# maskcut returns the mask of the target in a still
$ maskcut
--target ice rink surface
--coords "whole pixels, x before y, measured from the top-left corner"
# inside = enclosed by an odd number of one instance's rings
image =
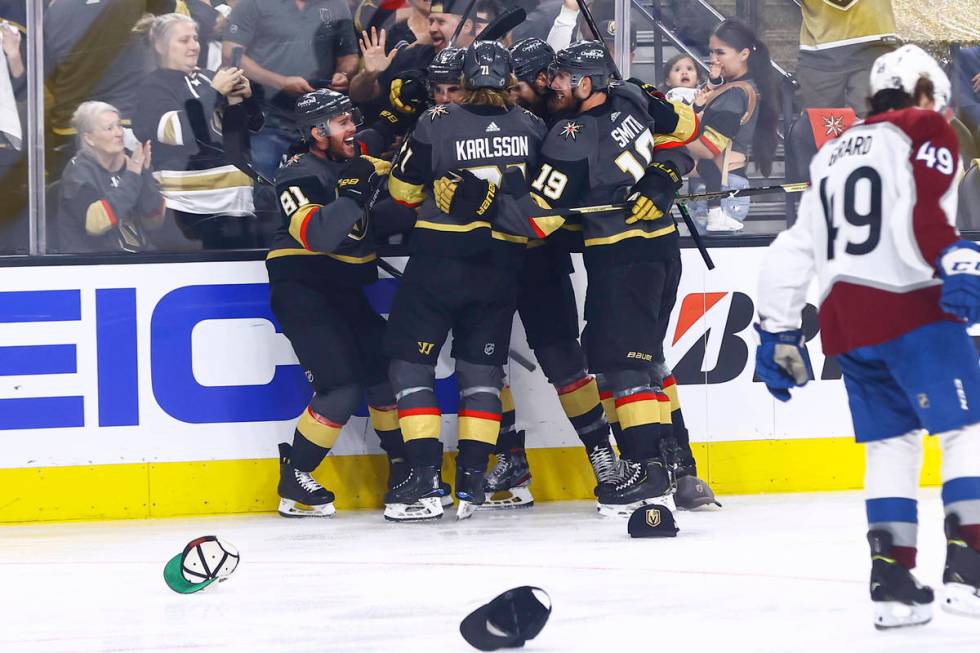
[[[676,539],[630,539],[622,521],[601,518],[584,502],[542,504],[521,512],[479,513],[471,520],[408,525],[385,523],[378,512],[340,513],[332,520],[286,520],[272,514],[221,517],[0,527],[0,651],[77,653],[131,651],[318,651],[473,651],[460,637],[457,624],[470,610],[510,587],[529,584],[546,588],[555,606],[549,623],[526,651],[820,652],[947,653],[980,651],[980,621],[948,615],[937,608],[934,622],[921,628],[879,633],[872,628],[866,584],[869,565],[860,493],[723,497],[724,509],[677,515],[681,532]],[[218,534],[238,547],[243,559],[233,578],[197,595],[177,595],[162,581],[162,565],[189,540],[203,534]],[[939,588],[944,551],[938,492],[928,491],[920,499],[920,579]]]

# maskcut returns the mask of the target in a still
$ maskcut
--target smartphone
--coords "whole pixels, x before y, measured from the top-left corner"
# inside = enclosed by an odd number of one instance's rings
[[[242,47],[234,47],[231,52],[231,58],[230,63],[231,67],[237,68],[241,69],[241,64],[244,48]]]

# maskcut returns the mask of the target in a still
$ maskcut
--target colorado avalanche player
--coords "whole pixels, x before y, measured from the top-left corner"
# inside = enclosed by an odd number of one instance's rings
[[[839,357],[857,441],[866,444],[866,505],[872,561],[870,587],[876,625],[879,629],[928,623],[932,615],[933,592],[910,574],[916,560],[917,512],[916,491],[922,461],[922,429],[939,438],[943,454],[942,476],[947,546],[942,607],[950,612],[980,617],[980,367],[966,328],[980,320],[980,246],[960,238],[952,223],[956,212],[957,139],[941,113],[950,99],[950,82],[934,60],[917,46],[908,45],[879,58],[872,68],[869,118],[823,146],[811,163],[812,186],[802,198],[798,222],[771,245],[760,279],[758,374],[775,397],[786,402],[791,387],[804,385],[812,374],[800,327],[807,287],[815,275],[819,283],[821,335],[825,354]]]

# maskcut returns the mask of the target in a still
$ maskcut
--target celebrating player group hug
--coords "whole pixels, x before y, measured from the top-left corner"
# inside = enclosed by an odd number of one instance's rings
[[[683,178],[695,165],[686,145],[700,135],[699,117],[690,106],[667,100],[647,83],[619,79],[601,41],[579,41],[556,53],[541,39],[525,39],[507,49],[496,41],[478,40],[464,50],[443,48],[428,67],[427,75],[399,78],[368,129],[348,97],[325,88],[302,96],[297,103],[304,148],[280,168],[274,183],[283,218],[267,260],[273,310],[315,390],[290,444],[281,444],[280,513],[285,516],[333,515],[334,494],[311,477],[366,394],[372,423],[390,463],[384,517],[397,522],[436,519],[458,498],[457,518],[468,518],[479,508],[524,507],[533,503],[524,434],[516,429],[514,404],[505,376],[514,312],[519,313],[530,345],[592,465],[599,513],[624,517],[649,504],[689,510],[716,501],[708,485],[699,478],[663,343],[681,275],[679,234],[670,210]],[[761,276],[758,375],[779,400],[812,376],[800,325],[808,285],[818,278],[823,351],[840,359],[857,437],[868,446],[867,509],[873,558],[871,591],[880,628],[928,622],[933,594],[910,574],[916,555],[916,498],[923,428],[941,439],[942,452],[947,546],[945,606],[980,616],[980,368],[966,328],[980,318],[980,246],[960,239],[953,225],[957,144],[942,114],[950,84],[931,57],[908,45],[879,59],[872,72],[871,116],[820,149],[796,225],[776,238]],[[435,392],[436,360],[450,331],[459,393],[455,487],[442,482],[441,410]],[[386,322],[371,306],[363,289],[378,278],[377,243],[396,233],[407,234],[411,253]],[[582,334],[571,279],[573,252],[582,253],[588,278]],[[621,212],[575,213],[574,207],[625,202]]]

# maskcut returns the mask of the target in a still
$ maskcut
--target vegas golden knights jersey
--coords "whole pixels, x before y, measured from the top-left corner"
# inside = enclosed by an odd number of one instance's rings
[[[836,48],[878,42],[889,37],[895,37],[895,19],[891,0],[804,0],[802,5],[803,19],[800,38],[800,51],[805,52],[816,52]]]

